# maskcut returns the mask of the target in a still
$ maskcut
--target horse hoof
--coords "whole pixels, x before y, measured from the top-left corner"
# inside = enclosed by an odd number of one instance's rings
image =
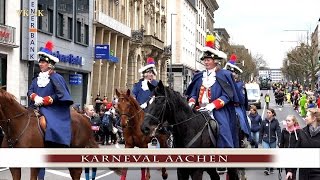
[[[162,175],[163,180],[166,180],[168,177],[168,173],[166,173]]]

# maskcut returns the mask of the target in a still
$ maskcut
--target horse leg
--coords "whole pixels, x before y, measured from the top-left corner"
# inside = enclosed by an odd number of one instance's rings
[[[145,168],[141,168],[141,180],[147,180],[148,177],[146,176],[150,176],[150,174],[149,168]],[[146,174],[146,169],[147,169],[147,173]],[[147,174],[148,172],[149,174]]]
[[[236,168],[228,168],[227,176],[227,180],[239,180],[238,171]]]
[[[120,180],[126,180],[127,170],[127,168],[122,168]]]
[[[37,179],[39,172],[40,169],[38,168],[31,168],[30,172],[31,170],[30,180],[37,180]]]
[[[166,168],[161,168],[162,172],[162,178],[165,180],[168,178],[168,174],[166,170]]]
[[[10,168],[10,170],[13,180],[21,180],[21,168]]]
[[[73,180],[80,180],[82,171],[82,168],[69,168],[70,175]]]
[[[178,180],[189,180],[189,172],[185,170],[187,169],[183,168],[177,168],[177,174]]]
[[[202,180],[203,174],[203,170],[199,169],[194,169],[192,174],[191,177],[192,180]]]
[[[217,171],[216,172],[216,168],[210,168],[206,169],[206,171],[209,175],[211,180],[220,180],[220,177]]]

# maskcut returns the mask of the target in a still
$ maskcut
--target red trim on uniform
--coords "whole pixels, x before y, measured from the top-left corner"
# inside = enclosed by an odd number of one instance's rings
[[[218,98],[219,99],[217,99],[212,102],[215,106],[215,110],[216,108],[217,110],[223,107],[224,105],[224,101]]]
[[[43,99],[43,104],[44,106],[51,105],[53,102],[53,98],[52,100],[51,96],[45,96]]]
[[[34,100],[37,95],[36,93],[32,93],[30,96],[30,98],[33,102]]]

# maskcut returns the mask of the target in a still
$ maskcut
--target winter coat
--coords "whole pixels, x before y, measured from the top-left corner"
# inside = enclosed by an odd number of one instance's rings
[[[251,114],[251,113],[247,116],[250,118],[251,124],[251,132],[256,132],[260,131],[261,127],[262,120],[261,116],[257,113],[255,114]]]
[[[295,131],[289,132],[285,127],[283,130],[282,128],[280,145],[279,147],[282,148],[295,148],[297,145],[299,138],[300,129],[296,129]]]
[[[266,119],[263,121],[262,122],[259,137],[259,143],[262,143],[262,139],[265,142],[269,143],[273,143],[274,142],[278,139],[278,142],[280,142],[281,134],[281,130],[279,125],[279,121],[275,118],[274,118],[270,121]]]
[[[298,138],[297,148],[320,148],[320,133],[317,133],[315,136],[311,137],[309,130],[309,126],[305,126],[300,132]],[[319,180],[320,178],[320,168],[300,168],[299,171],[299,179],[304,180]]]

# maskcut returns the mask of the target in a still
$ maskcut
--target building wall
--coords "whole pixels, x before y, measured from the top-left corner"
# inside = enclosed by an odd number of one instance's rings
[[[0,25],[3,32],[10,32],[10,38],[14,38],[13,42],[8,44],[4,42],[6,38],[1,38],[0,49],[0,55],[1,61],[0,63],[4,63],[0,70],[0,73],[7,77],[1,78],[1,86],[5,86],[6,90],[15,96],[20,103],[20,96],[24,95],[23,89],[21,90],[19,81],[22,74],[20,70],[21,67],[20,62],[20,51],[18,47],[20,44],[20,17],[17,12],[20,8],[20,0],[13,0],[11,1],[7,0],[1,5],[2,10],[5,10],[0,14],[1,18],[1,22]],[[13,28],[14,33],[7,30]]]
[[[202,70],[205,68],[200,60],[202,52],[201,50],[204,45],[205,45],[206,29],[206,7],[204,1],[205,0],[197,0],[196,2],[197,14],[198,12],[196,31],[197,29],[196,35],[197,39],[196,48],[196,57],[197,63],[196,65],[198,70]]]
[[[42,23],[40,23],[38,18],[37,46],[36,50],[39,51],[40,48],[45,46],[45,43],[49,40],[53,42],[54,44],[53,52],[57,55],[59,50],[60,58],[60,62],[56,64],[56,71],[64,77],[70,90],[73,99],[76,104],[82,105],[89,102],[88,101],[91,97],[90,89],[91,89],[88,78],[91,76],[93,62],[92,35],[93,1],[89,0],[85,1],[67,1],[56,0],[52,1],[38,1],[38,8],[43,8],[44,12],[44,16],[42,19]],[[22,54],[21,58],[22,60],[21,65],[22,63],[21,71],[24,77],[20,77],[23,94],[26,95],[28,84],[29,85],[31,80],[36,73],[40,71],[36,60],[34,64],[29,61],[29,17],[22,17],[22,41],[21,48]],[[81,74],[83,79],[81,84],[75,85],[71,83],[69,77],[74,74]],[[61,55],[77,57],[77,56],[81,57],[81,63],[75,64]],[[23,1],[23,9],[29,9],[29,1]],[[49,2],[53,4],[42,4],[45,2]],[[29,72],[34,70],[34,74],[30,73]],[[25,77],[28,77],[27,82]]]

